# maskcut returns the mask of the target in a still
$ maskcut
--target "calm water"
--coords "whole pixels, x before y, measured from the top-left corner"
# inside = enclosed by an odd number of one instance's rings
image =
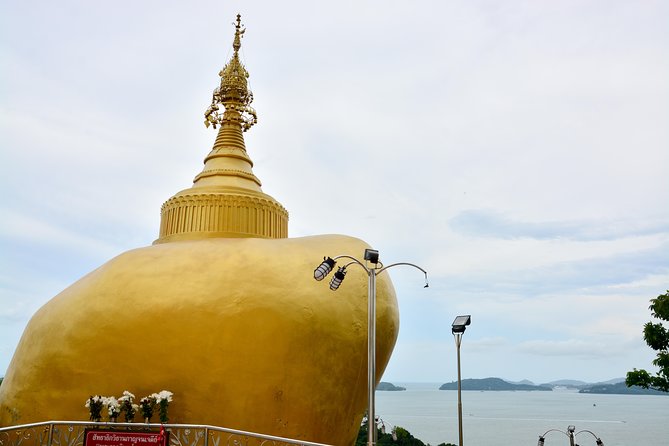
[[[601,438],[605,446],[669,446],[669,396],[621,395],[603,395],[581,394],[567,390],[548,392],[490,392],[462,391],[463,419],[463,443],[467,446],[497,446],[536,445],[540,434],[554,428],[565,431],[568,425],[575,425],[577,430],[590,430]],[[458,444],[457,391],[440,391],[437,384],[395,383],[408,389],[396,392],[376,391],[376,412],[388,425],[398,425],[407,429],[416,437],[434,446],[443,442]],[[545,446],[569,445],[568,437],[556,431],[546,435]],[[585,432],[576,436],[576,442],[582,446],[595,445],[595,437]]]

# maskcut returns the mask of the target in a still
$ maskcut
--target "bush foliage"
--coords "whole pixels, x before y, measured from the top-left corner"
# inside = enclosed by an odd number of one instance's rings
[[[657,323],[647,322],[644,326],[643,332],[645,341],[653,350],[657,351],[656,359],[651,362],[659,369],[655,376],[643,369],[637,371],[636,367],[633,371],[627,373],[626,382],[627,386],[637,386],[669,392],[669,329],[663,326],[662,322]],[[651,304],[649,308],[653,317],[669,323],[669,289],[665,294],[661,294],[656,298],[650,300]]]
[[[391,433],[383,433],[381,429],[377,429],[377,446],[431,446],[416,438],[404,428],[398,426],[394,429],[398,440],[394,440]],[[364,422],[360,429],[356,441],[355,446],[366,446],[368,433],[367,427],[367,423]],[[457,446],[451,443],[442,443],[436,446]]]

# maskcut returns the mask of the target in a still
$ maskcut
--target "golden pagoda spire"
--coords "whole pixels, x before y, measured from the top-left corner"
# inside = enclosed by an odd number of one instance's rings
[[[248,86],[249,73],[239,59],[241,39],[245,32],[238,13],[233,42],[234,55],[219,73],[220,83],[213,93],[212,101],[205,113],[205,126],[220,127],[212,149],[205,158],[203,170],[195,178],[192,187],[178,193],[163,204],[161,211],[161,223],[160,236],[156,243],[178,240],[220,237],[246,237],[287,238],[287,211],[273,198],[262,192],[260,181],[252,171],[253,163],[247,154],[243,134],[257,122],[256,111],[250,106],[254,97]]]
[[[239,50],[241,46],[241,38],[246,31],[241,26],[241,15],[238,13],[233,44],[234,53],[232,59],[218,74],[221,78],[220,85],[214,90],[211,104],[205,113],[205,124],[208,128],[211,124],[215,129],[218,124],[222,124],[227,121],[238,121],[245,132],[257,122],[257,116],[255,111],[250,105],[253,100],[253,93],[248,89],[247,80],[249,74],[239,59]],[[219,113],[221,104],[227,113]]]

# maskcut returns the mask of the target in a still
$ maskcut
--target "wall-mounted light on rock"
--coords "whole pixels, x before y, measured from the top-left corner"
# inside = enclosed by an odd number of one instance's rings
[[[314,280],[320,281],[328,275],[332,270],[336,263],[332,258],[328,257],[324,257],[323,261],[314,271]]]
[[[330,288],[332,291],[336,291],[339,287],[344,279],[347,271],[345,266],[341,267],[340,266],[330,282]]]

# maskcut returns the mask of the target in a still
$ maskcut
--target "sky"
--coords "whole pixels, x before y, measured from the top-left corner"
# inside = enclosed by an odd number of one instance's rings
[[[191,185],[216,137],[202,122],[221,68],[232,55],[233,20],[239,12],[246,28],[240,57],[248,70],[259,121],[244,137],[263,189],[289,209],[289,237],[337,233],[360,237],[379,251],[383,263],[413,262],[429,271],[430,288],[423,289],[423,276],[410,268],[390,270],[400,306],[401,332],[383,380],[394,382],[449,382],[457,379],[456,352],[450,326],[456,315],[472,314],[461,348],[463,378],[499,377],[541,383],[565,378],[593,382],[622,377],[634,367],[651,369],[654,352],[642,341],[642,325],[651,319],[648,301],[669,289],[669,5],[663,1],[360,1],[121,1],[0,1],[0,377],[4,374],[27,322],[40,306],[91,270],[129,249],[150,245],[158,236],[161,203]]]

